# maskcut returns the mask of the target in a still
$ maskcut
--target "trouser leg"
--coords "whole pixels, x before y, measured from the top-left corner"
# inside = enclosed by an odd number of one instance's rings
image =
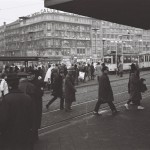
[[[130,98],[127,102],[127,104],[130,104],[132,100]]]
[[[48,102],[47,106],[51,105],[57,98],[57,96],[55,96]]]
[[[66,102],[65,103],[65,109],[67,110],[71,110],[71,108],[72,102],[68,101]]]
[[[98,112],[99,108],[100,108],[101,102],[98,100],[95,106],[95,107],[94,111],[97,112]]]
[[[60,109],[64,109],[64,97],[62,95],[60,98]]]
[[[112,101],[108,102],[108,104],[110,108],[112,111],[116,111],[116,108]]]
[[[140,100],[141,99],[137,100],[133,103],[136,105],[139,106],[141,105]]]

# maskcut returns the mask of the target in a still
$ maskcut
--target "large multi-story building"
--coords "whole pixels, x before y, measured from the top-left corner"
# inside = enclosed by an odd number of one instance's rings
[[[4,23],[4,25],[0,27],[0,56],[46,56],[58,60],[62,59],[66,60],[77,61],[96,61],[100,59],[105,55],[117,50],[119,54],[123,51],[125,53],[138,53],[144,51],[150,51],[150,32],[140,29],[100,20],[93,19],[91,18],[68,13],[61,12],[54,10],[48,9],[25,17],[21,17],[16,21],[12,23],[8,24]]]

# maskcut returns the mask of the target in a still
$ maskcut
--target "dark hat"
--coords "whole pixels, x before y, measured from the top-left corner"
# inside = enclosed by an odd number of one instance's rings
[[[29,74],[25,72],[18,72],[17,74],[19,78],[21,78],[25,77],[26,78]]]
[[[8,85],[12,87],[16,87],[17,86],[19,82],[19,78],[17,74],[18,73],[11,73],[7,75],[7,79]]]
[[[59,73],[64,73],[64,71],[62,70],[60,70]]]
[[[53,73],[58,73],[58,69],[54,68],[52,70]]]
[[[35,75],[36,73],[36,71],[34,70],[30,70],[28,73],[28,75]]]
[[[10,73],[7,75],[7,79],[10,80],[14,80],[19,79],[18,75],[16,74],[18,73]]]
[[[108,70],[110,69],[106,66],[105,65],[102,69],[102,72],[106,71],[104,70]]]
[[[137,69],[135,64],[133,63],[129,66],[131,66],[131,70],[136,70]]]

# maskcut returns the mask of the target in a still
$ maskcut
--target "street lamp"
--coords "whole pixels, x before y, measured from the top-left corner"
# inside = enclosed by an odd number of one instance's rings
[[[104,61],[104,46],[106,39],[104,37],[102,40],[103,44],[102,53],[103,63]]]
[[[99,28],[94,28],[92,29],[95,33],[95,54],[97,54],[97,30],[98,32]]]

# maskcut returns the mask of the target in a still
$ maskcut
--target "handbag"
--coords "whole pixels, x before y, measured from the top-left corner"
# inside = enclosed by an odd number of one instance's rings
[[[140,92],[145,93],[143,92],[147,91],[147,87],[145,83],[144,83],[146,80],[142,78],[140,80]]]
[[[78,79],[79,78],[80,79],[84,79],[85,75],[85,72],[81,72],[80,70],[79,75]]]

